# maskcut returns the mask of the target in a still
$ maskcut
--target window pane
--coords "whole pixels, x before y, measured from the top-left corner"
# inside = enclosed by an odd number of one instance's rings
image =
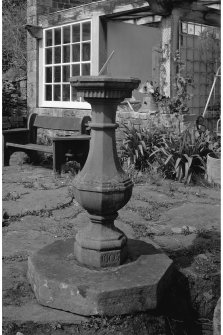
[[[199,25],[195,25],[195,35],[199,36],[201,33],[201,26]]]
[[[72,45],[72,61],[75,62],[79,62],[80,60],[80,44],[74,44],[76,45]]]
[[[63,82],[69,82],[70,74],[70,65],[66,66],[63,66]]]
[[[70,43],[70,26],[67,26],[63,28],[63,44],[68,43]]]
[[[46,101],[52,101],[52,86],[50,85],[46,85],[45,87],[45,91]]]
[[[45,77],[46,75],[46,83],[52,83],[52,67],[48,67],[44,70],[46,70]]]
[[[76,65],[72,65],[72,76],[80,76],[80,65],[78,64],[74,64]]]
[[[70,101],[70,85],[63,85],[63,101]]]
[[[215,37],[216,39],[220,39],[220,30],[218,29],[216,29],[215,33]]]
[[[81,98],[77,98],[77,90],[73,87],[72,86],[71,91],[72,96],[71,97],[72,101],[79,101],[80,99]]]
[[[46,34],[45,37],[46,40],[45,45],[48,46],[52,46],[52,30],[48,30],[44,33]]]
[[[183,22],[182,25],[182,31],[183,33],[187,33],[187,23]]]
[[[82,61],[89,61],[90,59],[90,43],[84,43],[82,46]]]
[[[63,49],[63,62],[65,63],[70,62],[70,46],[68,45],[66,46],[64,46]]]
[[[55,36],[54,35],[55,38],[55,45],[57,45],[61,44],[61,28],[57,28],[54,30]]]
[[[69,82],[70,76],[90,75],[91,69],[91,22],[83,22],[85,23],[72,24],[46,30],[45,31],[45,53],[44,76],[45,82],[44,95],[46,101],[81,101],[81,98],[77,98],[77,94],[75,88],[71,87]]]
[[[90,75],[90,64],[86,63],[88,64],[82,64],[82,73],[83,77],[85,75]]]
[[[54,82],[61,82],[61,66],[55,66],[54,69]]]
[[[80,40],[80,24],[75,24],[77,25],[73,25],[72,28],[72,35],[73,33],[72,41],[75,42],[79,42]]]
[[[61,85],[54,85],[54,101],[61,101]]]
[[[89,40],[91,39],[90,28],[90,22],[85,22],[87,23],[83,23],[82,26],[82,40]]]
[[[54,50],[54,62],[57,63],[61,63],[61,47],[55,47]]]
[[[52,48],[48,48],[47,50],[46,48],[46,64],[52,64]]]
[[[194,24],[190,24],[189,22],[188,27],[188,34],[194,34]]]

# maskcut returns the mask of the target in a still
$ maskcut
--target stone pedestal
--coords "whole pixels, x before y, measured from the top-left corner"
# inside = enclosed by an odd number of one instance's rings
[[[88,213],[90,221],[87,228],[78,232],[75,239],[56,242],[43,248],[28,258],[28,277],[39,303],[45,306],[84,315],[115,315],[132,313],[156,308],[165,289],[168,285],[171,277],[171,267],[172,261],[157,248],[150,244],[140,241],[128,240],[124,233],[114,226],[114,220],[118,217],[118,212],[131,198],[133,184],[120,165],[116,149],[115,130],[118,126],[115,122],[117,106],[125,98],[131,97],[132,92],[139,84],[139,79],[130,79],[103,77],[71,77],[71,83],[77,90],[78,95],[84,97],[92,106],[91,140],[89,154],[84,167],[74,180],[74,186],[75,198]]]
[[[79,232],[76,237],[75,248],[76,259],[82,264],[98,267],[116,266],[121,264],[125,261],[127,254],[126,244],[127,240],[126,236],[114,226],[114,221],[118,215],[117,211],[123,207],[130,199],[132,192],[133,183],[122,169],[116,152],[115,130],[118,126],[115,121],[118,104],[123,100],[132,96],[132,90],[138,87],[140,81],[137,79],[113,78],[105,76],[97,77],[75,77],[71,78],[71,85],[76,88],[78,96],[85,97],[83,98],[92,105],[91,141],[89,155],[84,167],[74,181],[74,188],[75,198],[80,204],[84,208],[88,211],[90,220],[89,226],[84,230]]]

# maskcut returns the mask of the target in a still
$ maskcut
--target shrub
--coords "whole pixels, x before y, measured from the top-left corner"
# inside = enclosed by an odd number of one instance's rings
[[[121,154],[121,161],[127,163],[127,167],[133,166],[136,170],[140,171],[144,171],[151,168],[154,162],[159,160],[159,156],[163,153],[167,153],[164,151],[167,146],[166,140],[164,135],[168,131],[151,125],[147,127],[137,127],[130,123],[127,125],[123,125],[124,129],[124,139],[122,144],[120,148]]]
[[[198,175],[203,176],[205,175],[206,167],[206,157],[208,153],[219,150],[218,143],[211,133],[209,131],[199,134],[198,132],[194,134],[187,128],[182,134],[175,134],[166,128],[158,128],[154,125],[147,128],[139,127],[129,124],[128,126],[124,125],[124,133],[125,137],[121,149],[121,160],[124,165],[127,165],[127,168],[133,168],[137,171],[145,172],[154,170],[154,165],[157,171],[168,178],[173,178],[179,181],[183,181],[188,185],[192,180],[196,180]]]
[[[181,60],[180,51],[177,49],[173,56],[173,61],[176,67],[176,74],[173,80],[174,95],[170,97],[162,94],[162,86],[160,87],[153,84],[151,81],[150,84],[153,88],[154,92],[152,94],[155,102],[158,106],[160,111],[169,114],[181,115],[186,113],[189,111],[188,102],[191,99],[192,95],[190,92],[194,86],[192,78],[185,74],[185,63]]]

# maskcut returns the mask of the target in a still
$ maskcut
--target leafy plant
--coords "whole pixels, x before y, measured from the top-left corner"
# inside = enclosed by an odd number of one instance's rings
[[[163,91],[159,86],[156,86],[151,80],[150,84],[153,88],[154,92],[152,94],[154,100],[158,105],[161,109],[165,111],[165,113],[181,115],[186,113],[189,111],[189,107],[186,105],[191,98],[191,94],[189,94],[189,88],[193,87],[193,83],[191,78],[184,75],[185,70],[185,66],[180,57],[180,53],[178,49],[174,55],[173,61],[174,61],[176,68],[176,73],[174,81],[175,94],[171,97],[167,97],[160,92]]]
[[[193,88],[193,83],[191,78],[187,76],[185,76],[185,66],[184,62],[182,62],[179,49],[178,51],[177,49],[174,55],[174,62],[176,66],[176,73],[174,86],[175,88],[175,94],[170,100],[170,102],[169,107],[172,113],[176,113],[181,114],[188,113],[189,109],[187,105],[188,102],[191,98],[191,94],[189,94],[189,88]]]
[[[152,167],[153,163],[158,160],[158,158],[162,152],[166,154],[165,149],[167,145],[164,134],[164,130],[151,125],[147,127],[134,126],[131,122],[129,125],[123,125],[123,129],[124,137],[123,143],[120,149],[121,151],[121,158],[122,162],[126,162],[128,167],[133,166],[136,170],[140,171],[144,171]]]
[[[3,41],[2,45],[3,57],[2,55],[3,63],[3,73],[13,68],[17,76],[21,76],[25,75],[27,66],[26,52],[27,54],[26,46],[26,42],[27,36],[26,31],[24,27],[26,23],[26,0],[4,0],[2,3],[2,27],[3,25],[2,33],[2,37]]]
[[[52,139],[49,135],[44,133],[42,133],[38,134],[38,136],[37,143],[42,145],[51,146],[53,143]]]
[[[207,141],[209,151],[217,158],[219,158],[221,154],[221,140],[220,136],[218,136],[214,134],[207,130],[206,131],[204,135],[205,137],[206,135],[206,143]]]
[[[220,140],[209,131],[207,129],[204,133],[194,132],[187,128],[182,134],[175,134],[165,127],[161,128],[151,124],[146,127],[137,127],[130,123],[129,125],[123,125],[124,139],[121,148],[121,160],[128,170],[135,171],[147,172],[154,171],[154,167],[157,172],[164,177],[176,179],[185,183],[188,184],[192,181],[196,181],[198,176],[204,176],[206,171],[206,158],[208,153],[215,153],[216,156],[220,151]]]
[[[168,170],[172,171],[172,173],[179,182],[183,180],[188,185],[193,177],[199,174],[205,174],[206,166],[206,156],[209,151],[206,134],[201,134],[197,133],[194,137],[189,130],[190,129],[186,129],[175,141],[175,146],[170,147],[170,153],[165,162],[164,163],[164,167],[168,167]]]

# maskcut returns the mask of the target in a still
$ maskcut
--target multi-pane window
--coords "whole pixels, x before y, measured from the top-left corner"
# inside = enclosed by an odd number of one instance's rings
[[[214,39],[220,39],[220,29],[219,27],[207,26],[207,25],[190,22],[182,22],[182,33],[185,33],[190,35],[203,36],[210,36]]]
[[[73,76],[86,75],[90,75],[91,71],[91,21],[86,21],[84,22],[77,23],[46,29],[44,32],[44,71],[43,75],[44,85],[44,101],[48,102],[70,102],[77,101],[76,93],[74,88],[70,86],[69,78]]]

